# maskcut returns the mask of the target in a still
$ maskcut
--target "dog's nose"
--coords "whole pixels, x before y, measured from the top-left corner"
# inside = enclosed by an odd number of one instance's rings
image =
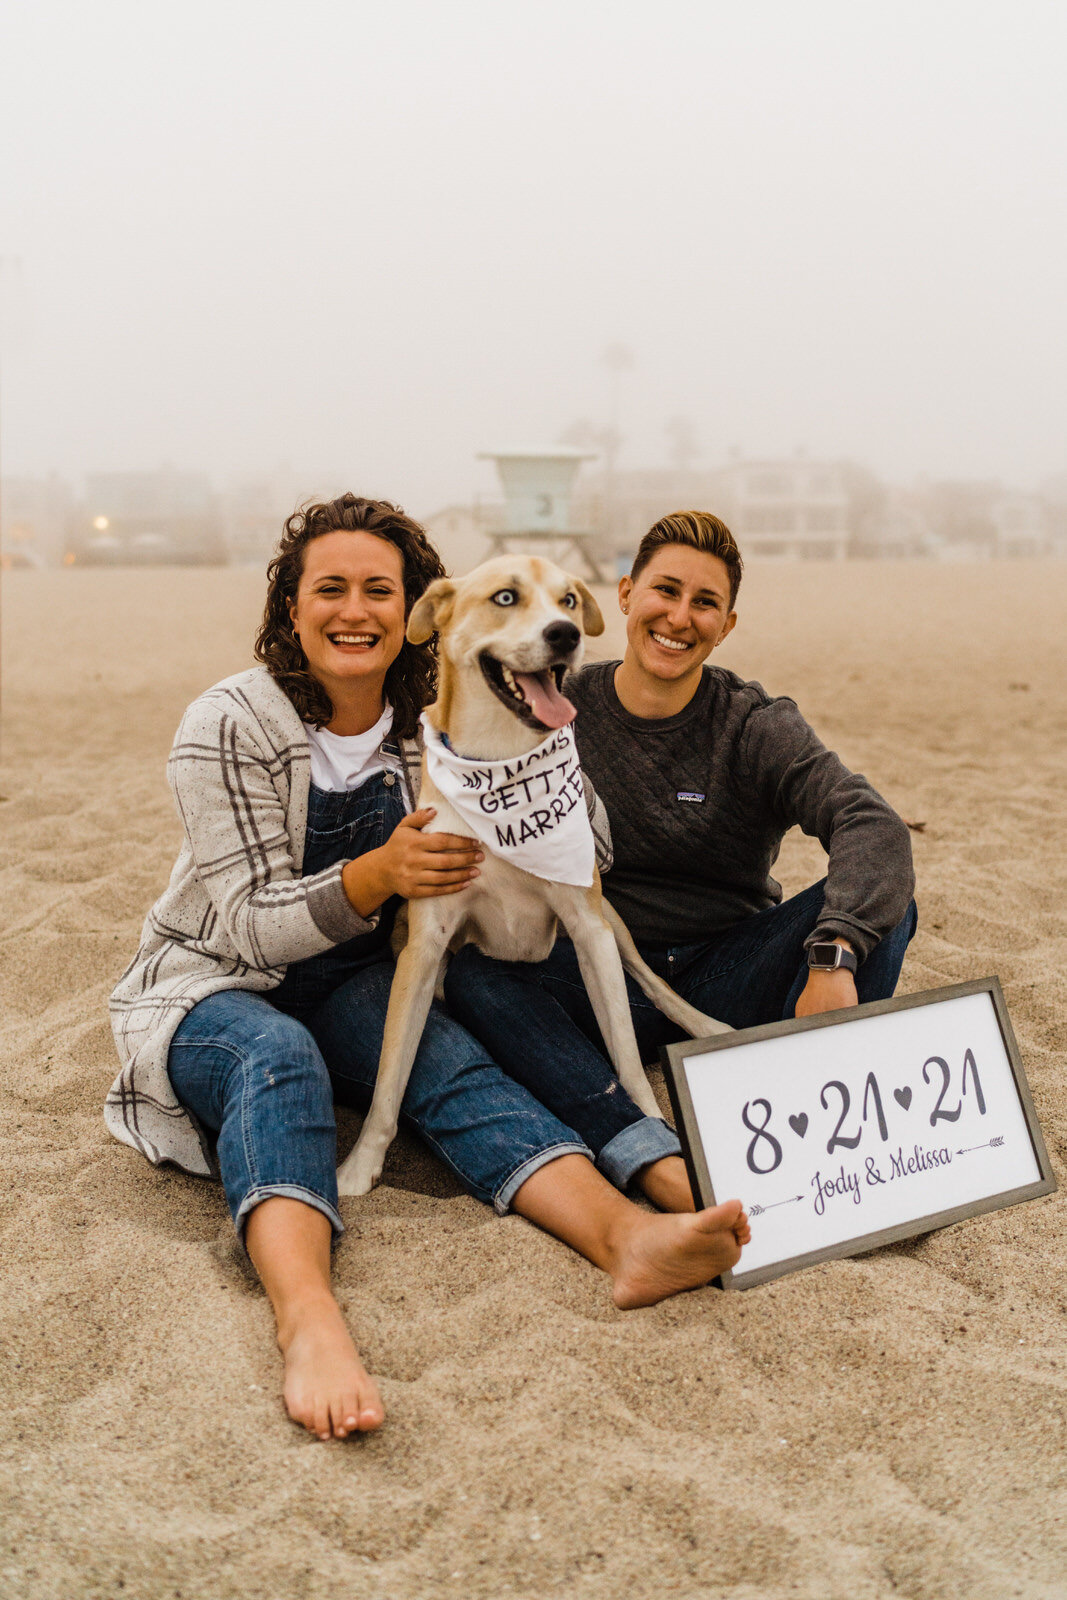
[[[581,637],[580,631],[574,623],[561,619],[550,624],[544,629],[543,638],[551,648],[561,654],[568,654],[577,648]]]

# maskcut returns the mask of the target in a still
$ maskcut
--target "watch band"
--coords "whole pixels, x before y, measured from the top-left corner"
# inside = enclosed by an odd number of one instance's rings
[[[839,944],[829,941],[819,941],[809,947],[807,955],[809,969],[820,971],[831,971],[843,968],[853,973],[858,970],[858,961],[856,955]]]

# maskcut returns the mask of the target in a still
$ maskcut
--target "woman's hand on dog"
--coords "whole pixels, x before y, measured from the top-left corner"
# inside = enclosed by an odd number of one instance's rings
[[[436,814],[435,808],[422,808],[403,818],[384,845],[346,864],[342,873],[342,882],[349,901],[360,915],[368,916],[394,894],[411,899],[456,893],[478,876],[478,863],[483,860],[483,851],[475,840],[448,833],[427,833],[423,831]]]

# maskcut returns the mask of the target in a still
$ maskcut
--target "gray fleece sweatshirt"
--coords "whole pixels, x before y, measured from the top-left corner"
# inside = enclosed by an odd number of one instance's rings
[[[820,840],[828,855],[824,913],[808,943],[842,935],[863,959],[904,916],[914,888],[910,838],[905,824],[862,776],[852,773],[822,744],[790,698],[768,696],[761,686],[723,669],[705,666],[699,690],[680,714],[660,720],[638,719],[623,708],[614,690],[615,662],[592,664],[568,680],[565,691],[578,708],[577,741],[582,764],[609,812],[615,862],[602,887],[639,944],[662,945],[702,941],[782,899],[781,885],[770,875],[784,834],[794,825]]]

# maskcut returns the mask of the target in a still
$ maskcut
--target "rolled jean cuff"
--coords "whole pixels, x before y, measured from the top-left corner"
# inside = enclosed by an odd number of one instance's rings
[[[278,1184],[268,1184],[253,1188],[244,1197],[234,1217],[234,1224],[240,1241],[244,1246],[247,1219],[252,1210],[266,1199],[278,1196],[300,1201],[319,1211],[327,1217],[333,1230],[334,1244],[346,1230],[337,1210],[330,1202],[310,1189],[298,1185]]]
[[[645,1117],[623,1129],[602,1148],[596,1160],[597,1167],[608,1180],[620,1190],[625,1190],[641,1169],[662,1158],[682,1153],[680,1142],[675,1132],[660,1118]]]
[[[592,1162],[594,1158],[590,1149],[582,1143],[561,1142],[536,1153],[521,1164],[504,1182],[493,1197],[493,1207],[499,1215],[506,1215],[519,1188],[540,1168],[566,1154],[576,1154],[584,1156]]]

